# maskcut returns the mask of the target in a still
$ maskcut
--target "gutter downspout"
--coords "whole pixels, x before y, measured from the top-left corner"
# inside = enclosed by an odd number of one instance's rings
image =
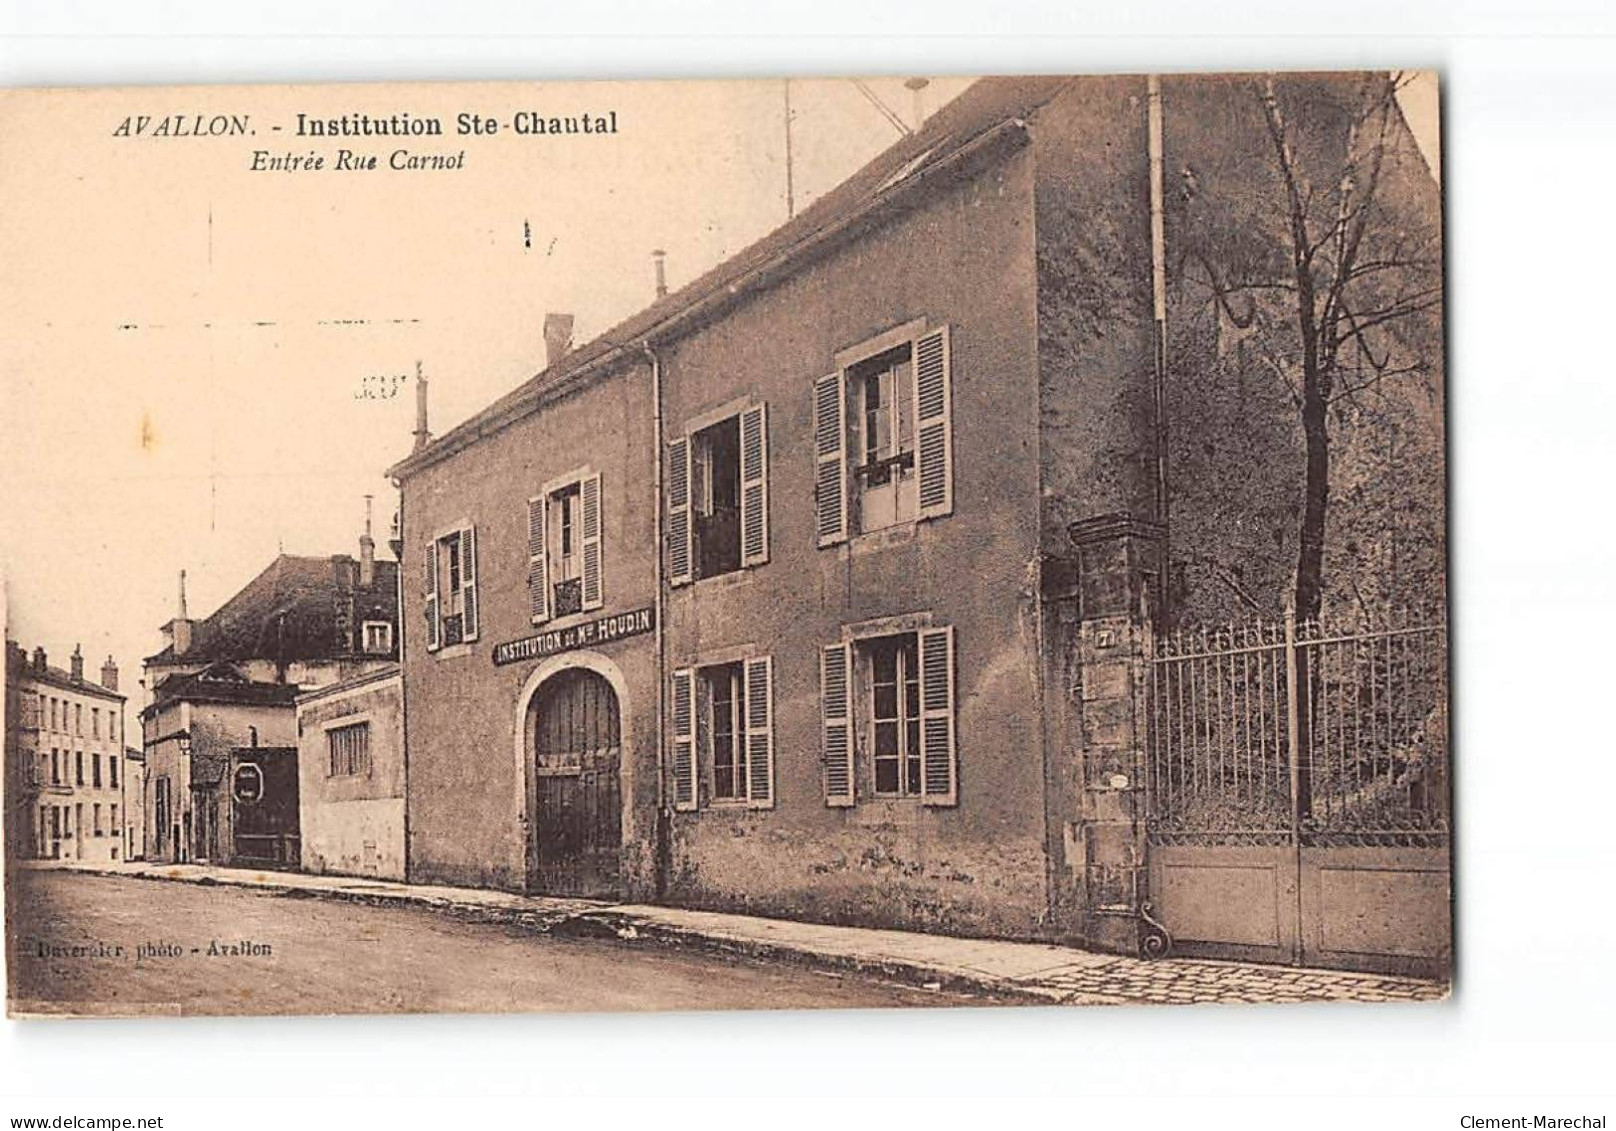
[[[653,502],[655,571],[655,645],[657,690],[656,699],[656,752],[657,790],[656,843],[654,847],[654,887],[657,901],[665,899],[671,853],[671,813],[668,806],[666,785],[665,746],[667,701],[666,601],[663,495],[664,418],[661,362],[648,337],[642,344],[642,351],[650,366],[653,403]]]
[[[1163,529],[1161,577],[1164,599],[1168,588],[1170,534],[1169,527],[1168,432],[1166,394],[1167,347],[1164,196],[1163,179],[1164,152],[1163,123],[1160,76],[1153,74],[1147,77],[1147,106],[1151,228],[1151,257],[1154,333],[1153,368],[1153,398],[1155,421],[1155,517]]]
[[[398,492],[398,536],[395,575],[395,632],[398,650],[399,696],[399,744],[401,761],[403,802],[402,828],[403,838],[401,862],[404,883],[412,880],[411,855],[411,834],[410,743],[408,737],[408,701],[406,667],[406,623],[404,595],[404,531],[405,527],[404,500],[401,480],[391,479],[391,483]]]

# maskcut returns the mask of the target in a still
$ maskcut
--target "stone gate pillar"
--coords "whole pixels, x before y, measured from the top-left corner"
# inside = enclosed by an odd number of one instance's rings
[[[1088,945],[1107,950],[1134,953],[1149,949],[1153,930],[1141,914],[1148,890],[1145,816],[1147,637],[1163,591],[1164,528],[1157,523],[1120,513],[1079,520],[1068,527],[1076,556],[1078,600],[1076,638],[1071,647],[1073,677],[1070,689],[1076,764],[1071,799],[1076,809],[1066,834],[1068,856],[1080,885],[1081,934]]]

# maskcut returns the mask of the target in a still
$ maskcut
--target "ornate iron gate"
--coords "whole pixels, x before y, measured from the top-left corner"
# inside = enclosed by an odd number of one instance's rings
[[[535,697],[536,851],[535,889],[546,894],[615,898],[618,894],[621,845],[620,752],[621,748],[619,707],[615,691],[603,677],[586,669],[566,669],[545,681]]]
[[[1444,971],[1450,954],[1447,656],[1445,622],[1404,616],[1396,622],[1345,633],[1293,620],[1176,632],[1154,642],[1149,659],[1147,805],[1153,902],[1181,951],[1413,972]]]

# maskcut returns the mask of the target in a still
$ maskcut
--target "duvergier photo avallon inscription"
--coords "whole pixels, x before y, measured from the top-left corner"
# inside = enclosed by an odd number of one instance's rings
[[[619,1010],[1442,999],[1452,968],[1443,229],[1437,76],[1370,72],[61,89],[0,92],[0,398],[9,427],[0,460],[6,646],[4,801],[8,1007],[13,1016]]]

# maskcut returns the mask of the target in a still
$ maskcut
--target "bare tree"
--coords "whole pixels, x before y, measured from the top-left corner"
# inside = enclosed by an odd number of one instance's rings
[[[1186,267],[1199,267],[1225,319],[1252,339],[1241,350],[1285,385],[1300,425],[1305,453],[1293,595],[1298,617],[1312,620],[1319,615],[1325,589],[1325,535],[1330,503],[1332,420],[1342,405],[1401,375],[1426,372],[1440,352],[1439,318],[1423,315],[1442,302],[1439,231],[1429,210],[1413,206],[1406,193],[1409,172],[1418,160],[1396,98],[1407,77],[1385,73],[1363,76],[1346,97],[1319,98],[1320,86],[1267,77],[1251,83],[1250,93],[1266,134],[1266,170],[1243,170],[1236,206],[1228,217],[1207,223],[1185,248]],[[1184,170],[1183,197],[1191,201],[1199,190],[1194,170]]]

